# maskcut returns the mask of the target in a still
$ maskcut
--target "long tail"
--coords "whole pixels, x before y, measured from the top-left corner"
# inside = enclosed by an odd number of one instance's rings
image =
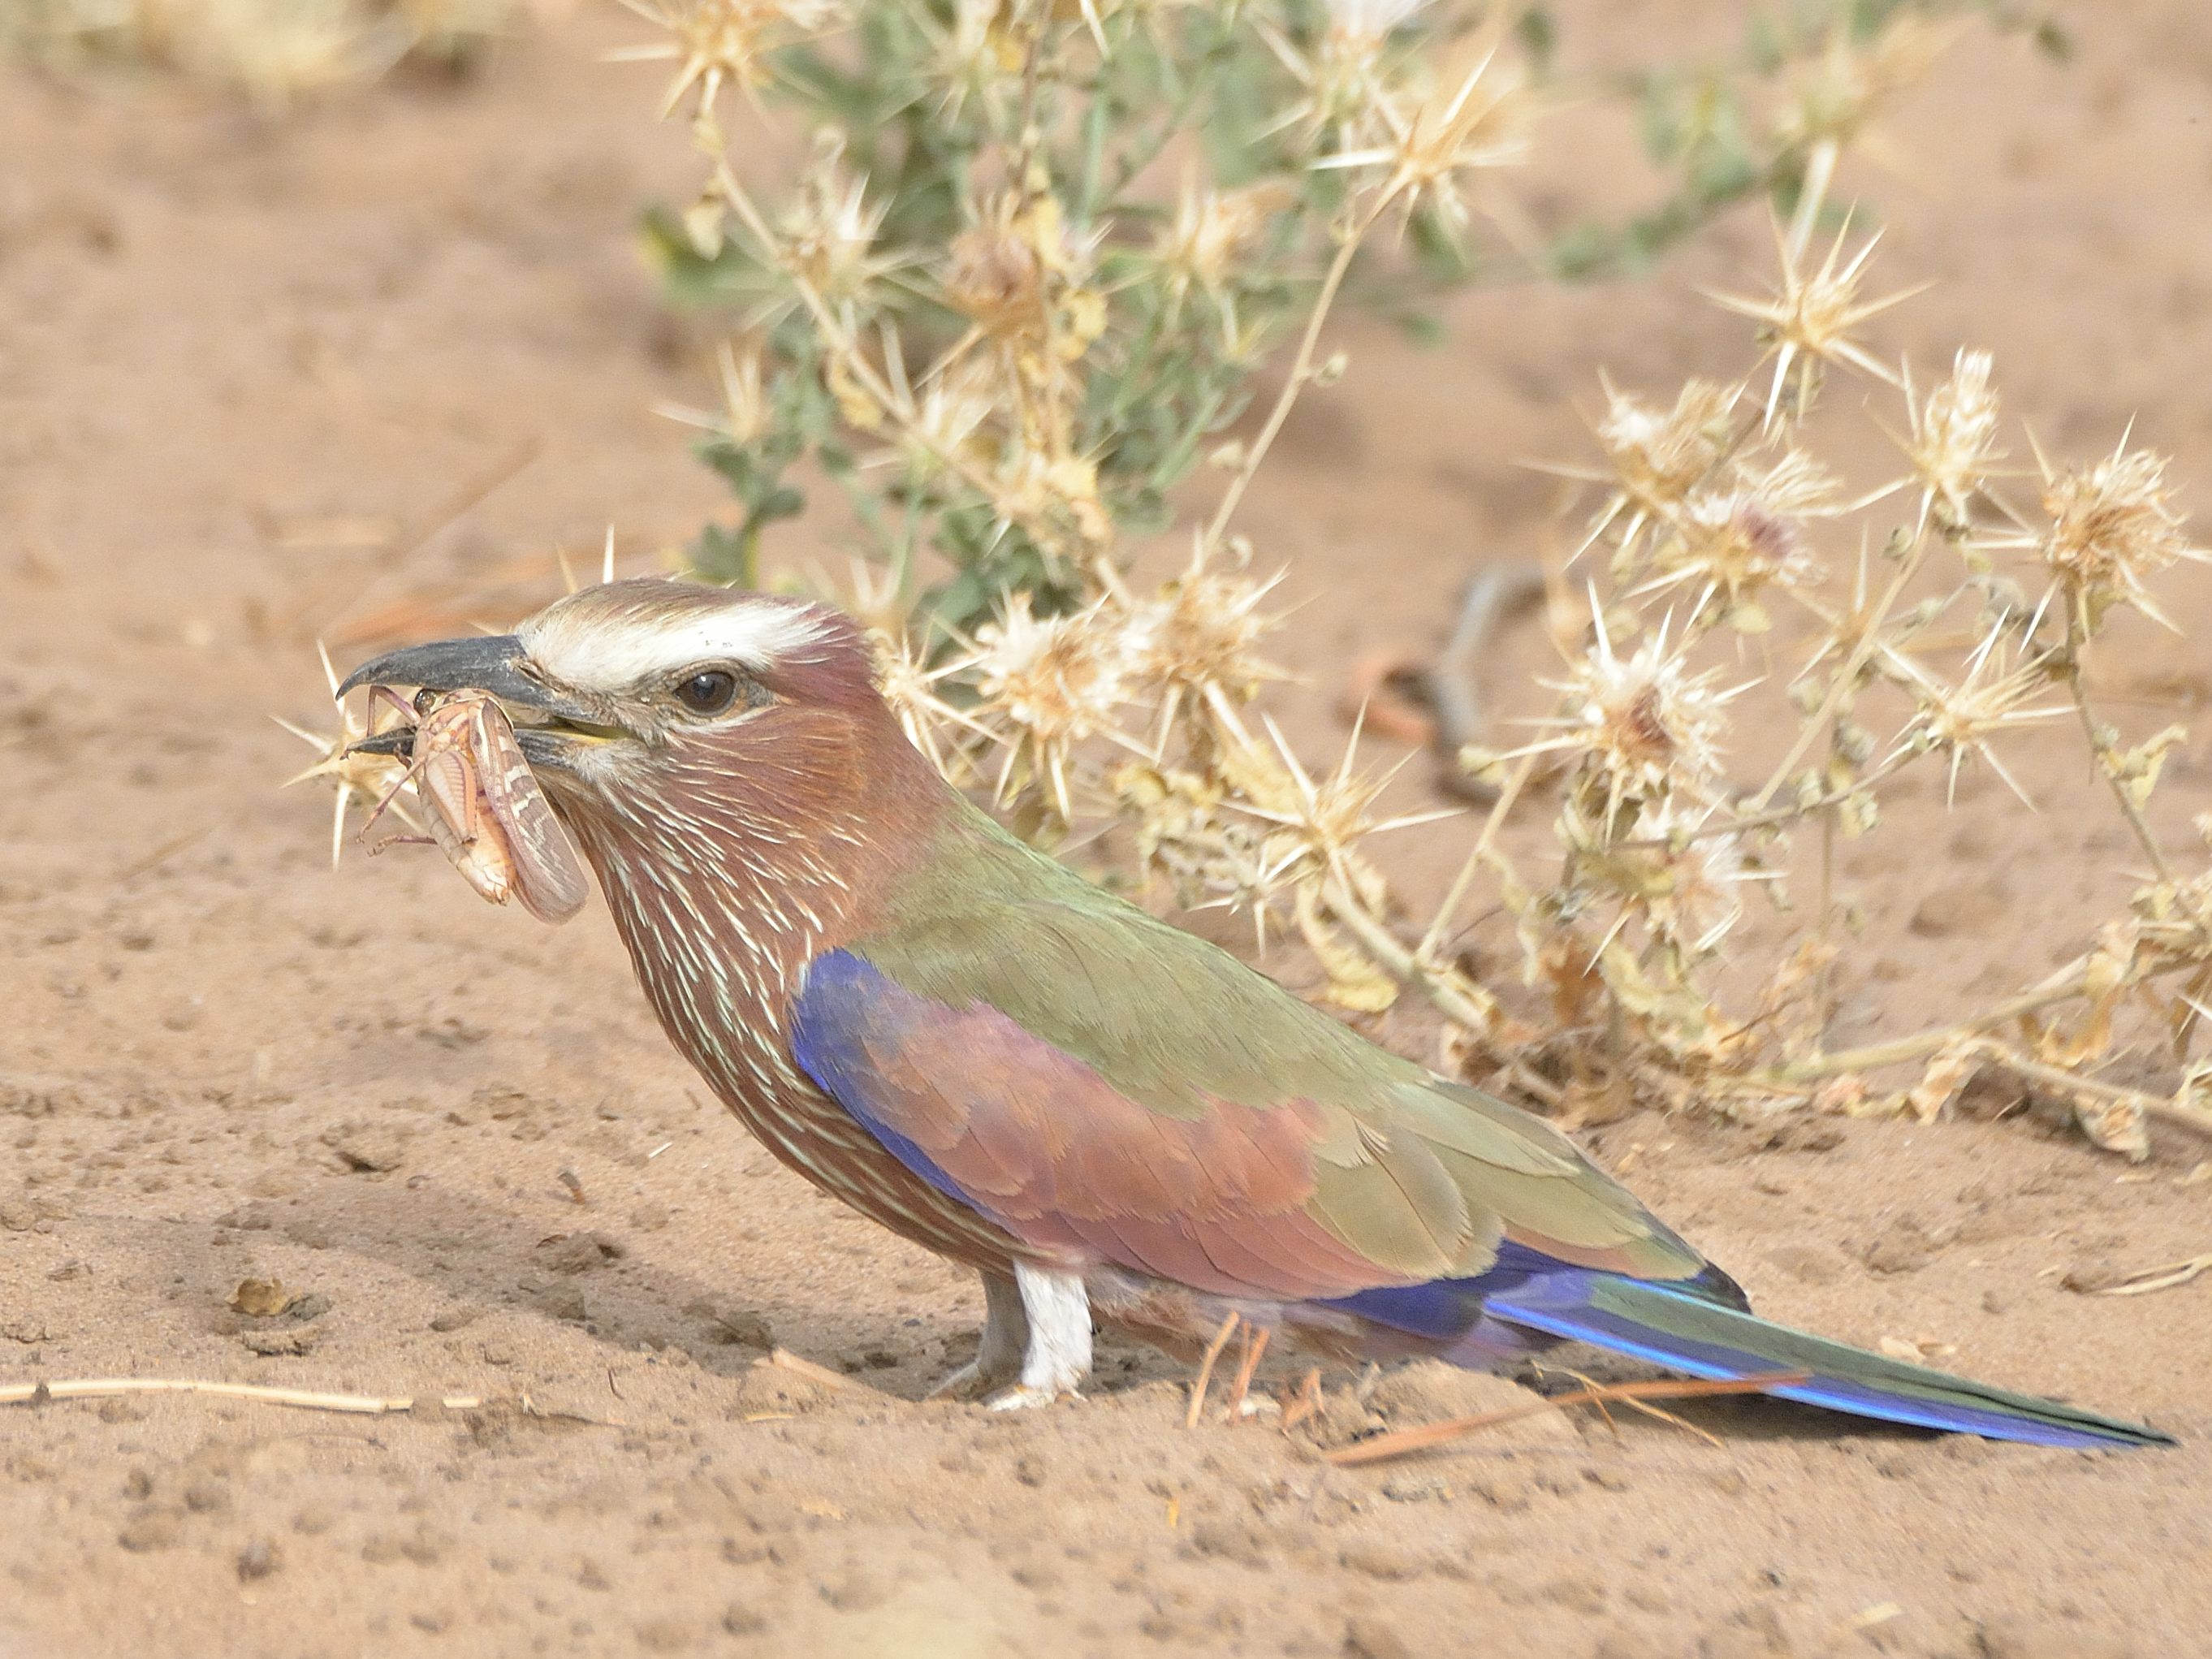
[[[2046,1446],[2080,1449],[2172,1444],[2172,1437],[2158,1431],[1946,1374],[1778,1325],[1687,1290],[1595,1272],[1573,1270],[1544,1273],[1484,1298],[1483,1313],[1506,1324],[1628,1354],[1698,1377],[1737,1378],[1780,1372],[1809,1372],[1808,1380],[1771,1389],[1778,1395],[1863,1417]]]

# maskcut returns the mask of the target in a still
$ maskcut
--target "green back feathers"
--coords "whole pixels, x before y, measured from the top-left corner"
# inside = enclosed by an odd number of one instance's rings
[[[1308,1214],[1377,1266],[1379,1280],[1470,1276],[1488,1267],[1502,1233],[1581,1264],[1673,1279],[1697,1273],[1703,1261],[1555,1130],[1503,1102],[1444,1079],[1365,1040],[1220,950],[1135,908],[1023,844],[963,803],[921,847],[884,905],[879,927],[847,946],[905,989],[957,1010],[993,1008],[1048,1048],[1094,1071],[1115,1093],[1171,1125],[1194,1126],[1227,1107],[1301,1113],[1310,1170]],[[1079,1138],[1083,1126],[1062,1116],[1053,1133]]]

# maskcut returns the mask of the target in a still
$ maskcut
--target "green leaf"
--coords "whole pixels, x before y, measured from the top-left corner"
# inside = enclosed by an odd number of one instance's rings
[[[1557,51],[1558,30],[1548,5],[1531,4],[1522,13],[1516,24],[1516,33],[1530,58],[1532,70],[1540,79],[1549,76]]]

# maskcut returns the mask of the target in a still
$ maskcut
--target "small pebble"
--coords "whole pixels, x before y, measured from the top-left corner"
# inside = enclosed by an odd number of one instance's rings
[[[884,1581],[863,1567],[855,1566],[819,1584],[818,1594],[825,1603],[839,1612],[852,1613],[869,1611],[885,1603],[890,1597],[890,1588]]]
[[[204,1477],[191,1482],[185,1489],[184,1499],[188,1509],[199,1513],[212,1513],[228,1510],[231,1501],[228,1489],[216,1480]]]
[[[1978,1632],[1978,1651],[1983,1659],[2136,1659],[2140,1650],[2121,1638],[2104,1635],[2072,1625],[2014,1615],[2000,1615],[1984,1623]]]
[[[697,1634],[689,1624],[675,1619],[657,1619],[643,1622],[636,1626],[635,1633],[639,1648],[647,1653],[666,1654],[690,1651],[698,1644]]]
[[[164,1510],[149,1510],[136,1516],[125,1524],[118,1535],[118,1542],[124,1549],[137,1553],[146,1553],[167,1548],[177,1542],[181,1528],[179,1517],[173,1512]]]
[[[1420,1577],[1428,1568],[1428,1559],[1405,1547],[1388,1541],[1372,1540],[1349,1546],[1340,1553],[1340,1563],[1348,1570],[1369,1577],[1389,1582],[1403,1582]]]
[[[732,1601],[723,1613],[720,1622],[724,1631],[732,1635],[743,1637],[757,1634],[766,1629],[767,1622],[764,1617],[750,1607],[740,1602]]]
[[[1413,1648],[1395,1624],[1372,1613],[1354,1614],[1347,1622],[1342,1650],[1345,1659],[1413,1659]]]

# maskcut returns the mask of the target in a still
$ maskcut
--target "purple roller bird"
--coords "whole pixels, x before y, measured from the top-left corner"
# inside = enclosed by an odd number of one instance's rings
[[[862,631],[832,610],[781,598],[645,580],[608,584],[564,598],[506,635],[427,644],[376,658],[344,682],[490,693],[511,712],[524,755],[597,874],[642,988],[672,1040],[747,1127],[792,1169],[902,1237],[981,1270],[989,1312],[976,1362],[951,1382],[989,1391],[994,1406],[1039,1405],[1074,1392],[1090,1370],[1094,1317],[1186,1354],[1234,1314],[1310,1350],[1350,1359],[1427,1353],[1481,1368],[1573,1339],[1705,1378],[1797,1376],[1771,1392],[1868,1418],[2069,1448],[2159,1443],[2158,1431],[1896,1361],[1755,1318],[1738,1285],[1543,1121],[1372,1045],[1224,952],[1109,895],[1011,836],[945,782],[905,738],[878,693]],[[404,754],[404,730],[371,741]]]

